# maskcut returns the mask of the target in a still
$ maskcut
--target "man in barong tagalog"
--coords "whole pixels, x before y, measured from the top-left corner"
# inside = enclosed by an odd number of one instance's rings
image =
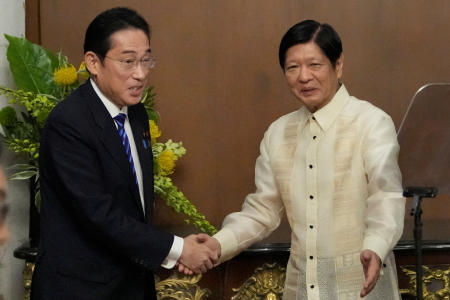
[[[285,210],[292,230],[290,258],[288,264],[283,299],[351,300],[361,298],[391,300],[400,299],[394,257],[392,250],[402,233],[404,216],[405,200],[402,196],[401,174],[397,162],[399,147],[393,122],[387,114],[370,103],[351,96],[341,81],[344,59],[340,37],[330,25],[307,20],[290,28],[281,40],[279,51],[279,61],[290,90],[303,105],[300,109],[277,119],[267,130],[262,141],[255,168],[256,191],[246,197],[241,211],[232,213],[225,218],[222,229],[211,239],[204,241],[212,248],[220,250],[222,262],[231,258],[254,243],[266,237],[278,227]],[[180,265],[179,270],[190,272]]]

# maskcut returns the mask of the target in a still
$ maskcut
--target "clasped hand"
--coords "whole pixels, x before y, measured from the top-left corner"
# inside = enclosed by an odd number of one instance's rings
[[[206,234],[200,234],[196,235],[190,235],[184,238],[184,244],[182,253],[177,264],[179,272],[182,272],[187,275],[191,275],[194,273],[198,274],[207,272],[207,270],[212,269],[219,261],[221,250],[220,243],[214,238]]]

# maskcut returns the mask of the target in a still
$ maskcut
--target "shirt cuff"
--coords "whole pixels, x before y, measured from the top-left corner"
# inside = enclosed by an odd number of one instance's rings
[[[174,240],[171,248],[168,255],[165,259],[161,265],[163,267],[167,269],[171,269],[173,268],[180,257],[181,256],[184,244],[184,239],[177,236],[174,236]]]
[[[238,249],[238,242],[235,237],[234,232],[225,228],[215,234],[213,237],[216,238],[219,242],[221,246],[221,250],[220,263],[221,263],[230,259],[237,253]]]
[[[389,249],[389,246],[384,239],[374,235],[369,235],[371,236],[367,236],[364,238],[362,250],[369,249],[367,250],[371,250],[374,252],[380,257],[382,263],[383,262],[385,261],[387,255],[391,249]]]

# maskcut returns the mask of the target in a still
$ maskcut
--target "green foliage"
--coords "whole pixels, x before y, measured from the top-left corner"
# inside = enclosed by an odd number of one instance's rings
[[[154,160],[154,164],[153,168],[154,172],[154,187],[155,193],[161,197],[166,203],[166,204],[177,212],[184,214],[187,218],[185,222],[194,226],[201,231],[211,235],[217,232],[217,229],[207,221],[204,215],[198,212],[196,208],[173,183],[170,177],[161,175],[161,169],[158,163],[158,158],[160,154],[166,150],[170,150],[175,154],[175,161],[187,153],[182,142],[174,142],[170,139],[165,142],[166,143],[157,142],[152,145],[152,149]],[[152,119],[157,125],[159,118],[157,111],[154,109],[155,101],[155,95],[150,88],[147,93],[145,93],[142,101],[149,115],[149,119],[151,119],[150,115],[154,114],[158,117],[156,120]]]
[[[152,145],[152,151],[154,159],[154,164],[153,168],[154,172],[154,189],[157,195],[158,195],[164,200],[166,204],[177,212],[184,214],[187,218],[185,222],[194,226],[201,231],[211,235],[217,232],[217,229],[208,222],[203,214],[199,213],[196,208],[172,182],[171,178],[162,175],[158,160],[159,155],[166,150],[170,150],[174,153],[175,161],[186,154],[186,150],[183,146],[182,142],[174,142],[170,139],[165,142],[166,143],[157,142]],[[157,112],[154,109],[154,98],[155,96],[150,89],[143,102],[149,116],[154,112],[157,116]],[[157,123],[157,120],[152,119]]]
[[[9,149],[16,153],[23,153],[28,154],[31,161],[33,161],[34,162],[30,165],[37,166],[37,160],[39,156],[39,142],[33,142],[28,139],[6,139],[7,144],[9,145]]]
[[[53,72],[59,65],[59,61],[57,56],[49,51],[23,38],[15,37],[5,34],[5,37],[9,42],[7,53],[7,57],[14,80],[16,84],[17,88],[36,93],[47,94],[54,94],[57,89],[57,87],[53,79]]]
[[[29,180],[33,178],[34,178],[35,182],[35,203],[37,208],[39,209],[40,207],[40,189],[39,172],[39,168],[35,166],[28,164],[17,164],[12,166],[8,169],[13,171],[15,173],[8,178],[10,180]]]
[[[7,179],[14,180],[22,180],[29,179],[38,174],[38,169],[36,166],[32,166],[28,164],[17,164],[13,166],[9,168],[9,169],[14,171],[15,173]]]
[[[74,88],[78,85],[78,81],[69,87],[56,85],[53,76],[54,70],[67,64],[67,58],[61,54],[57,55],[38,45],[34,44],[23,38],[4,35],[9,42],[7,57],[17,89],[12,89],[0,86],[0,95],[5,95],[9,100],[11,106],[7,106],[0,110],[0,124],[3,129],[2,137],[10,150],[23,156],[30,163],[11,166],[15,173],[11,175],[10,180],[26,180],[34,177],[36,181],[35,200],[38,208],[40,199],[38,159],[41,132],[49,114],[56,104],[60,101]]]
[[[156,93],[154,93],[152,85],[151,87],[150,85],[143,93],[141,102],[144,104],[145,109],[146,109],[149,120],[153,120],[156,124],[159,122],[159,113],[154,109],[155,103]]]
[[[25,155],[25,159],[29,162],[29,166],[38,166],[38,156],[40,136],[43,127],[48,115],[55,105],[60,100],[51,94],[57,94],[61,88],[56,85],[53,79],[53,72],[60,64],[63,60],[51,52],[22,38],[5,35],[9,43],[7,54],[11,72],[17,87],[16,90],[4,87],[0,87],[0,95],[5,95],[9,100],[10,106],[3,108],[0,112],[0,124],[3,129],[3,138],[10,150]],[[23,176],[16,176],[12,175],[11,179],[24,179]],[[16,109],[20,114],[21,119],[17,117]]]
[[[34,119],[29,122],[36,121],[36,124],[41,130],[49,114],[54,107],[58,101],[58,99],[51,95],[38,94],[20,89],[16,90],[0,87],[0,94],[4,94],[10,98],[9,104],[16,104],[23,105],[28,113]],[[3,124],[0,119],[1,126]]]
[[[0,124],[5,127],[12,129],[14,128],[14,127],[17,123],[18,122],[15,110],[11,107],[9,106],[7,106],[0,110]]]
[[[22,120],[18,119],[15,109],[11,106],[7,106],[0,110],[0,124],[3,129],[3,139],[9,147],[9,149],[17,153],[23,153],[27,154],[27,160],[29,160],[31,165],[37,165],[38,152],[40,136],[40,131],[44,122],[39,120],[42,109],[37,109],[34,112],[34,107],[41,107],[44,105],[42,101],[42,96],[21,90],[14,90],[2,87],[0,87],[0,95],[3,94],[10,98],[9,104],[17,103],[25,105],[27,112],[21,112]],[[50,106],[53,107],[54,103]]]
[[[176,160],[186,154],[186,150],[183,146],[183,142],[174,142],[170,139],[163,143],[158,142],[153,145],[152,146],[153,156],[156,157],[162,152],[165,150],[170,150],[175,154]]]
[[[173,208],[177,213],[182,213],[188,217],[185,221],[186,223],[191,224],[207,234],[212,235],[216,233],[217,229],[213,226],[206,220],[205,216],[198,212],[196,208],[184,195],[177,187],[173,185],[172,180],[168,177],[163,176],[155,175],[154,179],[155,181],[155,192],[162,198],[163,198],[168,206]]]

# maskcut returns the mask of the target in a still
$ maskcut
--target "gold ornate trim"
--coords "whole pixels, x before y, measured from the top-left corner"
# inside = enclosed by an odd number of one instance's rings
[[[32,277],[33,272],[35,267],[35,264],[31,262],[26,262],[22,273],[24,282],[25,293],[24,298],[26,300],[30,300],[31,289]]]
[[[446,270],[435,268],[433,266],[433,269],[427,266],[423,266],[424,273],[423,276],[423,296],[425,300],[446,300],[450,299],[450,267]],[[407,289],[400,289],[401,294],[405,294],[409,295],[416,296],[416,291],[417,285],[415,268],[410,269],[402,266],[401,267],[402,272],[406,274],[409,278],[409,285]]]
[[[160,282],[158,278],[156,278],[156,288],[157,296],[159,300],[168,300],[172,299],[177,300],[200,300],[205,299],[211,295],[211,291],[206,288],[201,288],[197,283],[201,280],[202,276],[201,274],[196,275],[192,276],[181,276],[178,272],[174,271],[170,277]]]
[[[196,284],[202,279],[202,275],[188,276],[179,277],[178,272],[174,272],[170,277],[165,280],[161,281],[155,276],[155,280],[157,295],[159,300],[181,299],[184,300],[200,300],[205,299],[211,295],[211,291],[208,289],[203,289]],[[22,273],[25,286],[25,291],[24,300],[30,300],[32,276],[36,264],[30,262],[26,262]]]
[[[286,269],[280,266],[276,263],[270,264],[266,263],[255,270],[252,276],[245,281],[239,288],[233,288],[232,291],[238,293],[231,298],[233,300],[278,300],[282,297],[286,275]]]

